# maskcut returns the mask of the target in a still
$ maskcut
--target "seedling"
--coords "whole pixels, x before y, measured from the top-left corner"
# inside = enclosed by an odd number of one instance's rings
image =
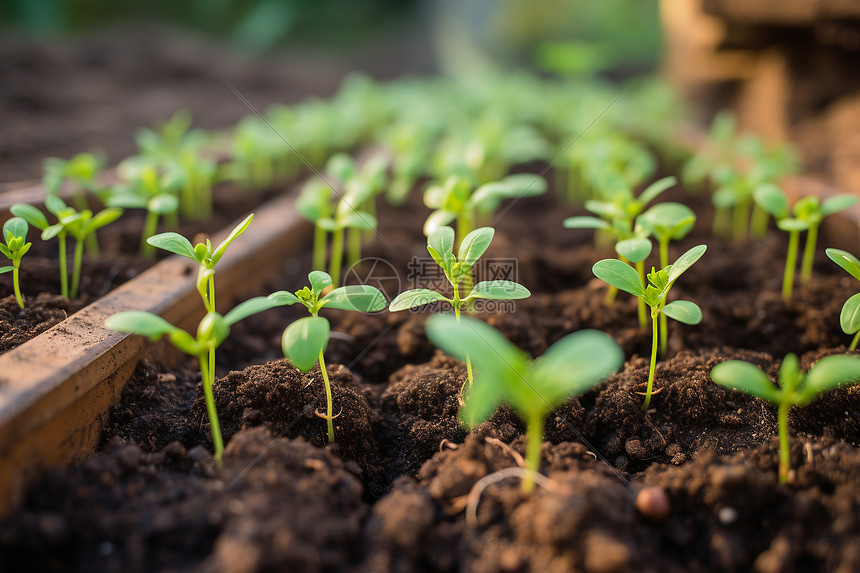
[[[844,384],[853,383],[860,379],[860,357],[844,355],[826,357],[816,362],[807,373],[801,372],[797,356],[789,353],[784,359],[779,371],[779,387],[775,386],[767,375],[754,365],[747,362],[733,360],[724,362],[715,366],[710,373],[712,380],[720,385],[735,389],[765,400],[777,406],[778,410],[779,458],[779,483],[787,483],[790,466],[790,456],[788,432],[788,411],[791,406],[806,406],[824,393]]]
[[[701,189],[705,183],[711,179],[713,175],[723,169],[732,167],[735,160],[736,132],[736,123],[733,114],[724,111],[715,116],[712,123],[706,140],[698,152],[684,165],[682,177],[686,186],[691,189]]]
[[[63,181],[68,180],[73,183],[73,200],[75,207],[78,211],[84,211],[89,207],[87,197],[88,193],[98,194],[103,187],[96,179],[105,165],[105,158],[89,153],[81,153],[68,160],[64,160],[57,158],[49,158],[44,161],[45,174],[43,181],[48,194],[57,194]],[[96,255],[99,249],[96,234],[88,236],[86,247],[89,254]]]
[[[594,330],[587,330],[568,335],[553,345],[538,359],[530,360],[527,354],[512,344],[497,330],[481,321],[465,317],[458,319],[449,315],[434,315],[426,322],[427,335],[433,343],[451,355],[460,359],[474,361],[477,374],[474,388],[460,413],[460,419],[470,427],[486,421],[502,401],[509,403],[526,422],[527,439],[526,466],[529,472],[522,482],[522,490],[527,493],[533,490],[535,475],[539,469],[545,419],[550,412],[570,397],[581,394],[600,383],[617,370],[623,361],[623,354],[617,343],[605,334]]]
[[[332,289],[333,283],[331,276],[322,271],[314,270],[308,276],[310,286],[295,292],[280,291],[269,295],[268,300],[279,306],[291,305],[297,303],[303,304],[311,314],[292,323],[284,331],[282,338],[282,348],[286,357],[302,372],[307,372],[319,363],[324,384],[327,404],[325,414],[316,411],[317,416],[326,420],[328,441],[332,443],[335,439],[333,421],[337,416],[333,414],[333,405],[331,387],[324,358],[324,352],[328,344],[330,328],[328,320],[318,315],[319,311],[324,308],[351,310],[362,312],[376,312],[385,308],[385,298],[379,290],[369,285],[351,285]]]
[[[478,260],[487,250],[494,235],[494,228],[485,227],[474,230],[463,239],[456,256],[453,252],[455,233],[451,227],[443,226],[433,231],[428,238],[428,252],[441,269],[454,291],[451,299],[439,292],[429,289],[412,289],[399,294],[389,305],[389,311],[394,312],[410,309],[434,302],[446,302],[453,307],[455,318],[459,321],[463,308],[473,300],[481,299],[504,300],[519,300],[530,296],[528,289],[512,281],[502,280],[481,281],[472,287],[468,295],[461,298],[460,285],[471,272]],[[470,362],[466,356],[468,388],[472,389],[473,375]]]
[[[428,187],[424,194],[424,204],[434,210],[424,224],[424,234],[428,236],[440,227],[456,221],[457,227],[457,236],[460,241],[475,229],[479,217],[486,218],[492,216],[503,200],[540,195],[546,191],[547,185],[546,180],[541,177],[530,174],[514,174],[497,181],[484,184],[476,188],[469,178],[459,175],[453,175],[447,178],[442,185],[435,184]]]
[[[328,232],[319,222],[324,219],[330,219],[334,216],[335,206],[332,202],[333,191],[329,185],[318,179],[312,179],[305,186],[296,201],[296,208],[303,217],[314,224],[314,236],[312,262],[312,270],[324,270],[326,265],[326,247]]]
[[[860,292],[850,297],[844,304],[840,314],[840,325],[843,331],[847,334],[855,334],[849,348],[850,351],[855,351],[860,340]],[[828,247],[825,252],[829,258],[855,278],[860,281],[860,260],[855,256],[845,251]]]
[[[673,265],[669,265],[658,271],[653,270],[647,275],[648,285],[644,288],[637,273],[627,264],[615,259],[599,260],[593,267],[593,271],[596,276],[607,283],[644,300],[651,310],[652,328],[652,345],[648,379],[643,410],[648,410],[652,394],[657,355],[659,330],[658,317],[663,314],[685,324],[695,325],[702,321],[702,312],[694,302],[679,300],[668,303],[668,295],[676,280],[704,254],[707,247],[702,244],[689,250],[678,258]]]
[[[44,241],[57,237],[59,242],[59,255],[61,294],[67,298],[77,298],[84,246],[86,239],[97,230],[111,223],[120,217],[123,211],[116,208],[107,208],[94,215],[88,208],[80,212],[67,205],[58,196],[50,195],[45,198],[46,209],[57,218],[58,223],[50,225],[46,216],[38,209],[30,205],[22,204],[15,205],[9,210],[15,215],[22,218],[31,225],[42,230],[41,236]],[[74,237],[75,243],[71,289],[68,285],[66,254],[66,236]]]
[[[155,250],[146,240],[156,234],[160,217],[166,217],[169,226],[175,228],[178,224],[177,213],[179,206],[178,193],[185,183],[184,174],[174,169],[160,172],[152,165],[136,159],[126,161],[120,164],[119,171],[128,183],[114,187],[106,199],[106,204],[111,207],[133,208],[146,209],[147,213],[143,227],[141,239],[141,255],[148,257],[154,256]]]
[[[243,302],[223,316],[213,311],[207,313],[198,325],[196,337],[182,329],[174,326],[160,316],[144,311],[126,311],[117,313],[106,319],[105,326],[110,329],[145,336],[154,342],[166,335],[172,344],[181,351],[198,359],[200,367],[206,405],[214,447],[214,456],[217,464],[220,469],[223,449],[223,441],[213,393],[215,370],[215,351],[228,336],[232,325],[243,319],[278,305],[277,301],[273,301],[266,297],[256,297]]]
[[[205,243],[198,243],[193,246],[188,239],[174,232],[161,233],[147,239],[147,244],[196,261],[199,265],[196,285],[205,307],[208,312],[216,311],[215,298],[215,267],[224,255],[228,246],[247,229],[253,218],[253,214],[250,214],[231,231],[227,238],[214,249],[210,240],[206,239]]]
[[[19,281],[19,270],[22,257],[28,252],[33,243],[27,242],[27,235],[29,228],[28,224],[22,217],[12,217],[5,222],[3,226],[3,233],[5,244],[0,244],[0,252],[12,261],[12,265],[8,266],[0,267],[0,275],[11,271],[13,274],[13,287],[15,296],[20,308],[24,309],[24,300],[21,293]]]
[[[816,196],[807,196],[797,201],[792,209],[793,218],[789,215],[788,200],[784,193],[774,184],[764,184],[755,189],[754,196],[756,203],[775,218],[780,229],[790,233],[782,289],[783,298],[787,301],[791,298],[801,231],[808,231],[801,268],[801,281],[804,285],[811,279],[818,229],[824,217],[845,209],[857,203],[858,197],[848,194],[835,195],[820,204]]]

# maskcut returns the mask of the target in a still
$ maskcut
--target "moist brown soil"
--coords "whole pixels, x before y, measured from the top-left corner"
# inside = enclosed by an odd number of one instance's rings
[[[457,420],[458,394],[466,378],[464,365],[434,350],[424,336],[425,311],[366,315],[329,311],[334,335],[326,356],[334,394],[336,444],[326,445],[325,422],[313,413],[325,404],[319,369],[304,375],[278,356],[280,332],[301,310],[287,306],[238,324],[218,353],[215,395],[227,447],[222,472],[212,470],[208,422],[195,363],[169,368],[150,360],[140,364],[104,429],[102,451],[68,469],[48,474],[33,488],[23,508],[0,526],[0,564],[19,571],[267,571],[272,570],[427,571],[830,571],[845,573],[860,568],[860,493],[855,486],[860,465],[860,387],[842,388],[791,414],[792,469],[790,484],[777,484],[775,409],[759,400],[714,385],[707,376],[712,366],[726,359],[747,359],[774,377],[786,352],[797,352],[805,369],[824,355],[845,352],[848,339],[837,326],[841,304],[857,290],[856,282],[823,257],[816,262],[816,278],[785,305],[779,294],[785,238],[775,231],[759,242],[730,243],[712,239],[703,229],[672,250],[671,258],[701,241],[710,245],[704,259],[685,274],[672,293],[699,303],[706,318],[697,328],[670,323],[669,356],[658,364],[652,409],[642,412],[640,392],[647,378],[650,335],[637,327],[635,301],[622,294],[611,308],[604,305],[605,287],[590,274],[591,263],[610,252],[594,248],[588,234],[556,230],[569,211],[547,197],[524,200],[497,223],[497,234],[488,256],[518,259],[520,279],[534,295],[516,304],[516,311],[478,314],[534,356],[571,331],[596,327],[614,336],[628,356],[624,367],[607,382],[559,407],[547,420],[541,470],[551,481],[526,496],[515,478],[489,485],[480,498],[476,526],[465,522],[466,497],[481,477],[517,465],[525,447],[522,421],[506,406],[468,434]],[[427,212],[416,202],[403,211],[381,210],[380,239],[365,254],[385,258],[404,275],[411,257],[423,256],[424,240],[414,231]],[[636,508],[636,493],[651,485],[667,494],[671,510],[664,520],[649,519]],[[304,285],[308,256],[287,267],[269,288],[295,290]]]

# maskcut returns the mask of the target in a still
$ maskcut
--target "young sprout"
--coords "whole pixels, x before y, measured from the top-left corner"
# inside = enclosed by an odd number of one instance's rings
[[[547,185],[546,180],[541,177],[530,174],[514,174],[497,181],[490,182],[475,188],[471,180],[464,176],[454,175],[447,178],[442,186],[435,184],[428,187],[424,194],[424,204],[434,210],[424,224],[424,234],[428,236],[435,230],[457,220],[457,238],[462,241],[464,237],[474,230],[479,217],[489,217],[497,210],[502,200],[540,195],[546,191]]]
[[[680,203],[664,202],[653,206],[644,213],[637,219],[637,223],[648,229],[657,240],[659,248],[659,262],[661,268],[669,265],[668,254],[668,246],[670,241],[678,241],[685,237],[694,227],[696,220],[696,214],[688,207]],[[665,314],[660,314],[660,339],[661,356],[665,356],[667,345],[667,318]]]
[[[142,161],[125,160],[119,167],[120,173],[128,183],[113,188],[106,199],[106,204],[111,207],[133,208],[146,209],[147,213],[142,230],[141,243],[141,255],[148,257],[154,256],[155,250],[146,240],[156,234],[160,217],[165,217],[172,228],[178,226],[177,213],[179,206],[178,192],[183,187],[185,176],[174,168],[160,173],[154,166]]]
[[[650,404],[653,386],[657,355],[659,330],[658,317],[663,314],[685,324],[695,325],[702,321],[702,312],[694,302],[679,300],[668,303],[668,295],[676,280],[704,254],[707,247],[702,244],[691,249],[679,257],[674,264],[669,265],[658,271],[653,270],[647,275],[648,285],[644,288],[637,273],[628,265],[616,259],[607,259],[599,261],[593,266],[593,272],[597,277],[611,285],[642,299],[651,308],[652,328],[652,345],[648,379],[643,410],[647,410]]]
[[[651,253],[653,246],[651,241],[647,237],[647,233],[642,226],[637,225],[630,237],[619,241],[615,246],[615,250],[618,255],[621,262],[628,262],[633,264],[643,286],[647,285],[646,279],[645,266],[644,262]],[[646,306],[642,298],[637,299],[637,306],[640,329],[644,330],[647,325],[647,315]],[[616,288],[611,291],[613,297],[617,290]]]
[[[6,244],[0,244],[0,252],[12,261],[12,265],[8,266],[0,267],[0,275],[11,271],[13,274],[13,287],[16,299],[20,307],[24,309],[24,300],[20,291],[19,276],[19,270],[22,257],[28,252],[33,243],[27,242],[27,235],[29,228],[28,222],[20,217],[12,217],[5,222],[3,226],[3,237]]]
[[[526,464],[529,474],[523,481],[522,490],[527,493],[533,490],[535,475],[539,469],[545,419],[552,411],[570,397],[581,394],[604,380],[623,363],[623,354],[617,343],[601,331],[587,330],[568,335],[553,345],[538,359],[530,360],[527,354],[512,344],[497,330],[481,321],[465,317],[459,320],[449,315],[434,315],[426,322],[427,335],[433,343],[456,358],[474,361],[477,374],[474,387],[460,413],[461,420],[471,427],[487,420],[502,401],[506,402],[525,420],[527,437]]]
[[[795,354],[788,354],[784,359],[779,371],[779,387],[775,386],[764,372],[749,362],[731,360],[718,364],[711,371],[710,376],[717,384],[741,391],[772,403],[778,407],[779,461],[779,483],[787,483],[790,466],[790,456],[788,432],[788,411],[791,406],[805,406],[817,399],[820,394],[831,390],[842,384],[852,383],[860,379],[860,357],[844,355],[826,357],[816,362],[807,373],[801,372],[798,359]]]
[[[87,197],[88,193],[98,194],[103,187],[96,179],[105,164],[104,158],[90,153],[81,153],[68,160],[64,160],[57,158],[47,158],[44,163],[45,173],[43,181],[48,193],[55,196],[64,180],[70,180],[73,184],[73,200],[75,208],[79,211],[84,211],[89,207]],[[96,234],[92,234],[88,238],[86,244],[87,251],[91,255],[97,255],[99,250]]]
[[[232,230],[228,237],[214,249],[210,240],[206,239],[205,243],[199,243],[193,246],[188,239],[174,232],[161,233],[147,239],[147,244],[196,261],[199,265],[196,285],[205,307],[208,312],[216,311],[215,298],[215,267],[221,259],[229,245],[249,227],[254,215],[250,214]]]
[[[801,268],[801,281],[804,285],[811,279],[818,229],[824,217],[845,209],[857,203],[859,198],[850,194],[835,195],[820,204],[816,196],[807,196],[797,201],[792,209],[793,217],[789,216],[788,198],[776,185],[764,184],[754,190],[754,198],[757,204],[775,218],[780,229],[789,232],[789,240],[782,289],[783,298],[787,301],[791,298],[801,231],[808,230]]]
[[[335,206],[332,202],[333,191],[326,183],[318,179],[313,179],[306,184],[296,201],[296,208],[303,217],[314,224],[314,235],[312,265],[312,270],[324,270],[326,265],[326,248],[328,232],[319,222],[324,219],[330,219],[334,216]]]
[[[198,325],[196,337],[182,329],[174,326],[159,316],[143,311],[126,311],[117,313],[106,319],[105,326],[110,329],[145,336],[154,342],[166,335],[172,344],[181,351],[198,359],[200,367],[206,405],[214,447],[214,457],[220,469],[223,443],[213,392],[215,369],[215,351],[229,335],[230,327],[237,322],[252,315],[277,306],[278,302],[265,297],[256,297],[243,302],[223,316],[213,311],[207,313]]]
[[[474,230],[463,239],[456,256],[453,252],[455,233],[451,227],[444,226],[436,229],[429,235],[427,248],[430,255],[443,272],[453,290],[451,299],[432,289],[412,289],[401,293],[389,304],[389,311],[394,312],[410,309],[439,301],[452,305],[456,320],[460,319],[463,308],[470,302],[477,299],[508,300],[517,300],[527,298],[531,293],[524,287],[512,281],[502,280],[482,281],[473,286],[465,297],[461,297],[460,285],[471,272],[473,267],[488,248],[494,235],[494,228],[485,227]],[[466,357],[468,389],[472,388],[473,376],[471,364]]]
[[[77,298],[85,240],[98,229],[110,224],[121,216],[123,211],[116,208],[107,208],[95,214],[88,208],[80,212],[67,205],[58,196],[50,195],[45,198],[45,206],[58,220],[57,224],[50,225],[45,215],[38,209],[32,206],[23,204],[15,205],[9,210],[15,215],[24,219],[31,225],[42,230],[41,236],[44,241],[57,237],[59,242],[59,255],[61,294],[67,298]],[[74,237],[75,243],[71,288],[68,285],[66,254],[66,236]]]
[[[286,357],[302,372],[309,372],[318,362],[325,387],[327,405],[325,414],[316,411],[317,416],[326,420],[328,441],[334,442],[334,419],[331,387],[324,358],[324,354],[329,338],[330,326],[327,319],[318,315],[319,311],[324,308],[342,309],[363,312],[376,312],[385,308],[385,298],[379,290],[369,285],[351,285],[332,289],[333,283],[331,276],[322,271],[314,270],[308,276],[310,286],[295,292],[280,291],[269,295],[268,300],[280,306],[302,303],[312,316],[302,318],[289,325],[285,330],[282,337],[282,348]]]
[[[850,297],[844,304],[840,314],[840,325],[843,331],[847,334],[855,334],[848,350],[855,351],[860,340],[860,292]],[[855,256],[845,251],[833,248],[828,248],[825,252],[829,258],[855,278],[860,281],[860,260]]]

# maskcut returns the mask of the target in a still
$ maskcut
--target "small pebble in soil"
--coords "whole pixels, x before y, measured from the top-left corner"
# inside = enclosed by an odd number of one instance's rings
[[[646,487],[639,491],[636,497],[635,504],[640,513],[646,518],[652,521],[657,522],[665,520],[668,516],[671,510],[668,496],[663,488],[659,487]]]
[[[733,523],[737,520],[738,516],[737,510],[732,507],[727,506],[721,508],[718,512],[717,516],[721,524],[725,525],[729,525]]]

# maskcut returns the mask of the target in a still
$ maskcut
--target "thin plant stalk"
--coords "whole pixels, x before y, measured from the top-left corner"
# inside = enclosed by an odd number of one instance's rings
[[[210,424],[210,428],[214,445],[214,457],[217,467],[221,468],[222,463],[223,441],[214,398],[213,389],[214,383],[215,351],[214,347],[210,347],[208,353],[199,356],[199,362],[201,370],[205,401]]]
[[[761,239],[765,237],[767,233],[767,229],[769,218],[769,213],[762,208],[757,204],[754,204],[750,224],[750,232],[753,238]]]
[[[324,270],[325,268],[326,247],[327,237],[327,231],[318,225],[315,227],[314,236],[313,257],[312,261],[313,270]]]
[[[324,383],[327,405],[326,421],[327,423],[327,438],[329,443],[333,443],[335,439],[334,435],[333,418],[333,404],[331,387],[322,350],[319,355],[319,363]]]
[[[347,268],[349,268],[356,264],[361,259],[362,241],[362,230],[355,228],[351,228],[347,230]]]
[[[142,255],[149,258],[153,256],[155,252],[155,247],[147,243],[147,239],[155,235],[157,230],[159,214],[153,211],[147,211],[142,233],[140,250]]]
[[[649,407],[652,394],[654,377],[655,377],[656,361],[658,345],[658,312],[656,312],[652,309],[651,313],[652,321],[652,340],[651,357],[649,369],[649,374],[647,384],[645,400],[642,407],[643,411],[647,411]]]
[[[529,493],[533,491],[535,483],[535,475],[539,470],[541,455],[541,447],[543,439],[543,420],[539,417],[530,417],[527,423],[527,437],[526,462],[526,467],[528,471],[522,482],[521,487],[523,493]]]
[[[58,234],[59,250],[60,282],[61,284],[61,293],[65,298],[69,298],[68,275],[66,252],[66,242],[64,233]]]
[[[734,240],[741,241],[747,238],[747,231],[749,223],[749,214],[750,208],[748,199],[743,201],[740,201],[734,205],[732,216],[733,217],[732,228],[732,237]]]
[[[647,327],[647,315],[646,304],[642,298],[637,297],[638,316],[640,329],[644,331]],[[647,281],[644,261],[641,261],[635,264],[636,269],[640,277],[644,289],[647,286]]]
[[[858,343],[859,341],[860,343],[860,331],[858,331],[855,335],[849,347],[849,351],[853,351],[857,349]]]
[[[731,212],[726,208],[717,208],[715,211],[712,226],[712,234],[717,237],[727,237],[731,235],[731,230],[732,226],[731,219]]]
[[[818,224],[810,224],[808,229],[802,258],[800,278],[803,285],[808,284],[812,277],[813,266],[819,226]]]
[[[454,289],[453,305],[455,317],[458,323],[460,322],[461,313],[460,306],[460,299],[459,284]],[[470,357],[466,355],[467,379],[466,384],[464,384],[464,388],[461,388],[461,396],[466,385],[468,385],[469,392],[471,392],[474,378]]]
[[[788,432],[788,413],[789,405],[786,401],[778,405],[778,422],[779,444],[780,451],[779,454],[779,482],[783,484],[787,483],[788,475],[790,464],[790,454]]]
[[[332,242],[331,257],[329,269],[329,274],[332,279],[334,288],[338,288],[340,284],[340,275],[343,256],[344,240],[344,232],[343,228],[338,228],[333,233]]]
[[[84,248],[84,241],[76,240],[75,245],[73,265],[73,271],[71,289],[71,298],[76,298],[78,294],[81,270],[83,252]]]
[[[784,301],[788,302],[792,296],[794,276],[796,267],[798,247],[799,245],[799,231],[790,231],[788,248],[782,288],[782,296]]]
[[[13,287],[15,296],[17,301],[21,309],[25,307],[23,298],[21,292],[20,288],[19,275],[19,268],[17,264],[13,270]]]

